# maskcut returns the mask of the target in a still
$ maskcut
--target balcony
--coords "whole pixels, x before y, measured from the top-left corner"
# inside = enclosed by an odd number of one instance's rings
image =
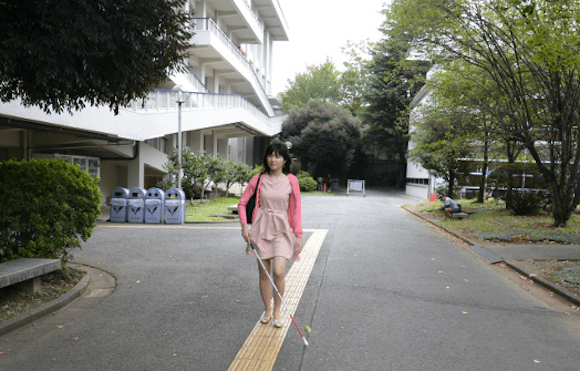
[[[181,105],[184,112],[201,111],[217,111],[224,112],[238,110],[238,112],[244,112],[244,116],[249,117],[245,122],[248,132],[254,131],[268,133],[268,135],[274,135],[280,132],[282,123],[288,115],[273,116],[269,116],[241,95],[233,94],[221,94],[189,92],[183,92],[186,97],[186,102]],[[137,113],[156,113],[177,112],[177,91],[156,90],[148,95],[147,99],[143,102],[134,102],[127,110]],[[236,125],[244,121],[238,117],[230,123]],[[257,130],[259,126],[261,129]]]
[[[265,25],[269,31],[273,40],[280,41],[288,41],[289,26],[284,14],[279,0],[252,0],[253,5],[259,12],[261,17],[264,21]]]
[[[216,70],[218,70],[230,80],[235,81],[239,84],[249,84],[252,89],[240,93],[250,98],[253,96],[257,97],[255,104],[264,108],[269,115],[274,115],[268,102],[268,97],[264,85],[252,63],[239,49],[232,41],[217,25],[211,18],[194,18],[195,26],[195,35],[192,40],[194,47],[190,50],[191,54],[198,58],[200,62],[209,65]]]

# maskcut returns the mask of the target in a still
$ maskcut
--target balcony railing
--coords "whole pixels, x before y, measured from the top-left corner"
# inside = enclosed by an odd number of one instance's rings
[[[287,29],[289,28],[288,23],[282,8],[280,3],[279,0],[275,0],[278,5],[279,10]]]
[[[211,18],[193,18],[194,24],[194,29],[197,31],[209,31],[223,43],[237,60],[251,72],[251,77],[256,86],[258,86],[257,93],[261,96],[262,100],[267,101],[267,95],[264,86],[261,81],[251,62],[239,49],[231,40],[217,25]]]
[[[186,76],[189,82],[195,87],[197,91],[202,92],[206,92],[210,93],[211,92],[207,86],[203,83],[201,81],[189,66],[186,67],[189,72]]]
[[[259,26],[260,31],[263,33],[263,25],[259,19],[258,15],[253,11],[250,5],[247,0],[242,1],[244,2],[248,9],[250,13],[258,24]]]
[[[280,125],[287,115],[275,116],[269,116],[254,105],[241,95],[231,94],[200,93],[196,92],[182,92],[187,99],[182,105],[182,110],[213,110],[242,109],[246,110],[259,120],[267,125],[271,126]],[[177,111],[177,91],[160,90],[156,90],[148,95],[144,102],[134,102],[126,109],[136,112],[160,112]]]

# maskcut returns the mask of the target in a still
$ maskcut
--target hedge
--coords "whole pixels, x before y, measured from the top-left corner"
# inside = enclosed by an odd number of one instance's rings
[[[19,258],[46,258],[61,259],[63,268],[67,269],[65,263],[73,256],[68,252],[75,248],[81,248],[81,240],[86,241],[90,236],[100,214],[101,194],[96,180],[79,167],[60,160],[50,159],[37,159],[29,161],[19,161],[13,160],[0,162],[0,202],[2,209],[0,216],[0,261],[7,261]]]

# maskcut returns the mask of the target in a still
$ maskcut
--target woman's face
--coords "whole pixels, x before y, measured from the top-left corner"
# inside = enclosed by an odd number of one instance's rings
[[[275,152],[273,152],[267,156],[267,163],[271,171],[275,171],[282,170],[286,162],[283,156],[282,156]]]

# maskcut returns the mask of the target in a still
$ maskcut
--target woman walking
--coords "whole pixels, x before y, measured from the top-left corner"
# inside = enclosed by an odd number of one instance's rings
[[[268,271],[272,273],[275,285],[283,297],[285,286],[285,267],[287,261],[299,261],[302,246],[301,204],[298,178],[289,173],[291,160],[286,144],[276,142],[270,145],[266,150],[264,161],[265,171],[262,175],[258,174],[251,179],[240,200],[238,211],[244,240],[249,244],[250,240],[255,244],[259,255]],[[273,318],[273,325],[278,328],[283,326],[280,315],[281,300],[278,296],[274,296],[274,308],[271,307],[272,294],[270,280],[258,261],[260,291],[265,309],[260,321],[266,325]],[[256,204],[253,215],[253,224],[250,230],[247,223],[246,206],[253,193],[256,192]],[[255,257],[254,252],[248,248],[248,255]]]

